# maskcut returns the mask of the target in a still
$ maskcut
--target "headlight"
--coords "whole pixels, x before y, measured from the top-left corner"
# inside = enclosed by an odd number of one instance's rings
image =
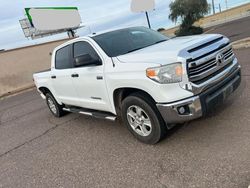
[[[162,84],[177,83],[182,81],[183,70],[182,65],[181,63],[175,63],[171,64],[164,66],[152,68],[147,69],[146,72],[147,77],[148,77],[153,80],[157,82]]]

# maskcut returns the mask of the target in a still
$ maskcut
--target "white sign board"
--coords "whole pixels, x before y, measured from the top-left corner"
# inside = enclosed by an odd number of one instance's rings
[[[29,14],[31,17],[33,25],[37,30],[45,31],[50,30],[56,30],[79,27],[81,23],[81,18],[79,13],[77,9],[52,9],[40,8],[42,9],[36,8],[32,8],[29,10]]]
[[[141,12],[150,11],[154,9],[155,7],[155,0],[132,0],[131,5],[131,11],[137,13]]]

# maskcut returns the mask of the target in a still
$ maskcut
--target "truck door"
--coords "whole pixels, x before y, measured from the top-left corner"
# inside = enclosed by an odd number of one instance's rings
[[[73,85],[72,78],[73,59],[72,54],[72,45],[68,45],[56,51],[54,62],[55,60],[55,66],[56,67],[52,68],[51,75],[52,84],[56,98],[60,100],[62,103],[70,105],[76,105],[77,103],[77,95],[75,89]]]
[[[73,82],[75,89],[77,93],[79,105],[84,108],[86,108],[106,111],[110,111],[110,104],[106,86],[104,74],[104,65],[101,61],[101,57],[91,44],[85,41],[81,41],[73,44],[73,57],[75,58],[84,56],[90,57],[94,60],[100,60],[101,64],[99,65],[87,65],[76,67],[72,69],[74,75]]]

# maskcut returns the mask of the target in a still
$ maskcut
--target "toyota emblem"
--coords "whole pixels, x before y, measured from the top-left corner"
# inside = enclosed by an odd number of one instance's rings
[[[219,66],[223,64],[224,62],[224,55],[222,53],[218,53],[220,54],[217,54],[216,58],[217,66]]]

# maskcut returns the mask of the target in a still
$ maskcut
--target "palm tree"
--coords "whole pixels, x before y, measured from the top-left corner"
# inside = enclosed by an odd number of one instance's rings
[[[179,31],[177,31],[176,35],[181,35],[198,34],[202,33],[203,29],[202,28],[198,28],[193,26],[194,22],[198,20],[208,13],[210,9],[210,7],[206,0],[175,0],[170,3],[170,12],[171,10],[169,17],[173,22],[177,22],[177,20],[181,19],[182,23],[181,23]]]

